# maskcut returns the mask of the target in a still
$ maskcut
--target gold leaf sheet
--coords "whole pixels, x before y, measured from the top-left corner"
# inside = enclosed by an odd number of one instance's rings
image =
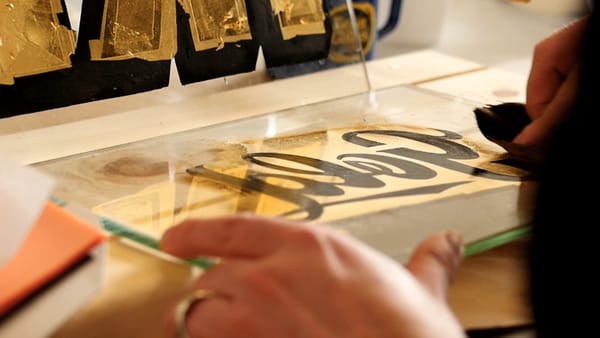
[[[13,78],[43,73],[71,67],[70,55],[74,53],[75,45],[75,32],[60,24],[56,13],[64,12],[59,0],[0,0],[0,84],[10,85],[15,83]]]
[[[89,41],[92,60],[120,60],[138,58],[149,61],[170,60],[177,52],[177,28],[176,21],[175,0],[106,0],[104,9],[100,39]]]
[[[251,40],[252,36],[248,20],[248,16],[246,6],[244,0],[179,0],[184,9],[190,16],[190,26],[195,48],[198,51],[213,49],[219,50],[223,48],[225,43],[234,43],[243,40]]]
[[[283,39],[288,40],[300,35],[306,35],[325,34],[325,29],[324,22],[325,18],[325,14],[323,10],[323,4],[321,0],[306,0],[302,1],[292,0],[271,0],[271,4],[273,9],[274,14],[278,17]]]

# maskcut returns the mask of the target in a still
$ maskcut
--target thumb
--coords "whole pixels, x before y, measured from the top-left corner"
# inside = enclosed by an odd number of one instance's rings
[[[432,293],[434,297],[440,300],[446,301],[448,290],[457,272],[463,256],[463,247],[462,238],[458,233],[452,232],[438,233],[430,236],[420,243],[408,261],[406,267],[422,285]]]

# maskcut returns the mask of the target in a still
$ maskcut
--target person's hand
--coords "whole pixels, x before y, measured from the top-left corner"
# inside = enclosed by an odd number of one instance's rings
[[[405,267],[350,236],[326,226],[300,223],[248,215],[240,215],[217,219],[189,220],[169,229],[161,239],[161,248],[168,253],[184,258],[204,256],[221,257],[220,262],[202,274],[195,283],[194,289],[212,290],[213,295],[192,306],[187,314],[185,325],[190,336],[211,338],[228,337],[296,337],[327,338],[377,337],[381,338],[418,337],[465,337],[464,331],[446,303],[447,291],[462,259],[462,245],[460,236],[451,232],[432,235],[420,244]]]
[[[580,50],[589,17],[583,17],[568,25],[536,44],[533,55],[532,65],[527,83],[526,109],[532,122],[527,126],[514,138],[513,142],[525,145],[544,145],[557,127],[562,122],[572,106],[576,98],[579,79]]]

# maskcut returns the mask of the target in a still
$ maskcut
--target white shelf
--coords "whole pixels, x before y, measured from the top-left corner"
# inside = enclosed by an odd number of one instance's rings
[[[529,10],[514,5],[505,0],[404,0],[405,10],[402,15],[398,31],[384,37],[377,46],[377,57],[385,57],[402,53],[416,49],[429,48],[451,55],[474,61],[484,65],[515,72],[525,75],[529,72],[533,47],[539,41],[578,17],[574,14],[562,14]],[[417,34],[419,29],[429,29],[439,23],[427,21],[441,17],[437,41],[426,41],[421,45],[411,42],[406,44],[406,37],[412,29]],[[413,24],[417,21],[410,15],[424,15],[423,10],[419,11],[410,3],[415,1],[436,2],[444,7],[444,14],[434,13],[420,20],[423,27]]]

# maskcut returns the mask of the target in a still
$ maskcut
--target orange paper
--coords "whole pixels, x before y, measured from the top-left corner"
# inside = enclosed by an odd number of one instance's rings
[[[14,257],[4,266],[0,266],[0,317],[6,313],[29,295],[59,276],[71,266],[87,255],[90,250],[107,237],[101,231],[75,216],[63,208],[53,203],[48,202],[38,220]]]

